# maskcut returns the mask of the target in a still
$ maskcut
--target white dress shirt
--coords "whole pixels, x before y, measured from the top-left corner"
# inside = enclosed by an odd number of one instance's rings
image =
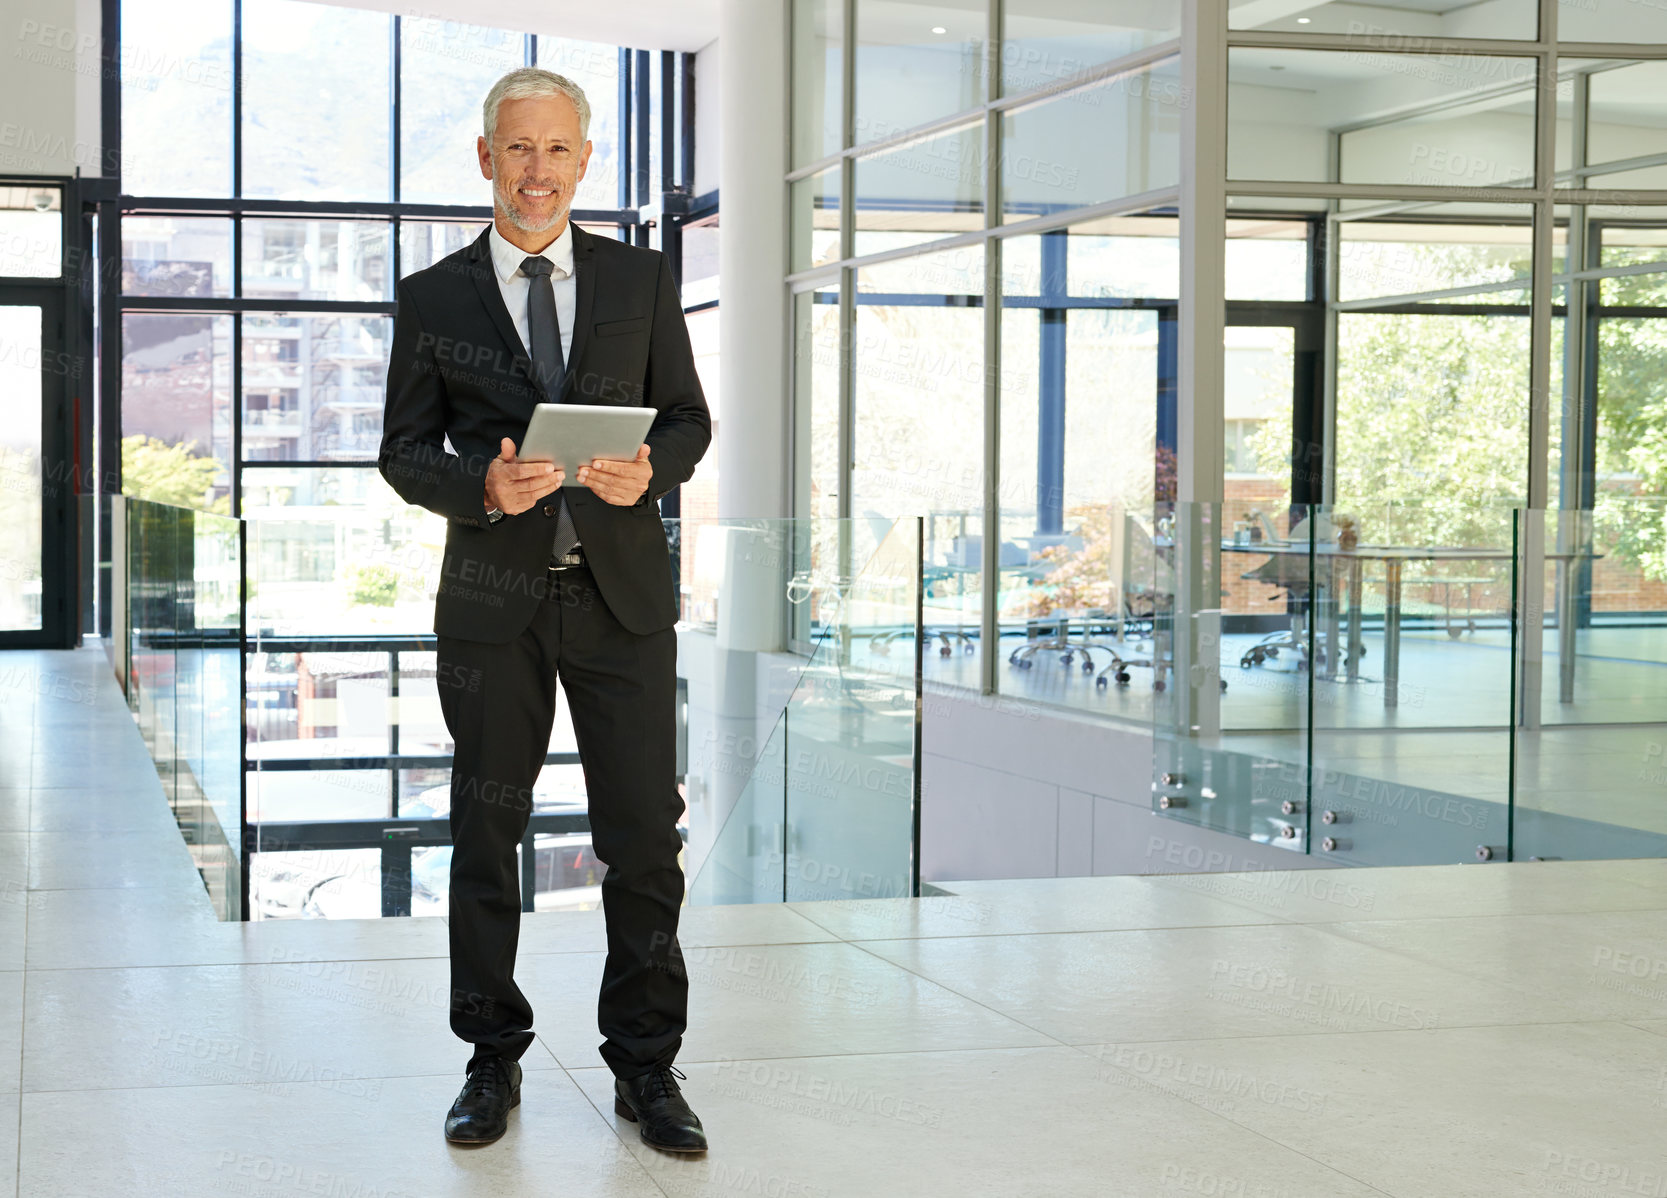
[[[521,341],[522,350],[530,356],[528,316],[529,277],[521,273],[520,266],[530,254],[503,238],[494,221],[489,234],[489,246],[500,290]],[[554,264],[551,277],[564,363],[570,358],[576,303],[572,225],[569,219],[558,238],[541,253]]]

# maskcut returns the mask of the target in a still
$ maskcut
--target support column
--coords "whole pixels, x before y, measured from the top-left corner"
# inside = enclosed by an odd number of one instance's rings
[[[789,454],[787,349],[791,339],[790,303],[784,279],[787,272],[786,201],[788,82],[787,6],[743,0],[722,0],[719,48],[721,159],[719,179],[720,229],[719,265],[721,382],[716,411],[718,418],[719,513],[723,518],[789,516],[787,477]]]
[[[1175,730],[1178,735],[1213,736],[1219,729],[1219,516],[1223,493],[1223,342],[1225,326],[1224,249],[1227,163],[1226,158],[1227,0],[1184,0],[1182,8],[1182,86],[1186,98],[1181,147],[1179,347],[1174,553],[1176,585],[1173,635],[1176,697]]]

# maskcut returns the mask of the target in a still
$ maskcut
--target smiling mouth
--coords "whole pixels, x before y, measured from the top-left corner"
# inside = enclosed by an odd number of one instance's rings
[[[519,189],[520,193],[530,198],[538,199],[547,198],[554,195],[554,189],[550,188],[528,188],[524,187]]]

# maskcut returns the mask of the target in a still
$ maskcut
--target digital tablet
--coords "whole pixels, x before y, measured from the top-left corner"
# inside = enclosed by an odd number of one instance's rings
[[[536,406],[517,454],[517,460],[551,462],[565,472],[564,486],[584,486],[576,479],[577,469],[595,459],[633,461],[657,413],[653,407],[540,403]]]

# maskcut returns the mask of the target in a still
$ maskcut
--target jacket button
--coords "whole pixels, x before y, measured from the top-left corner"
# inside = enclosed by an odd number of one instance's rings
[[[556,515],[556,509],[555,505],[546,505],[542,508],[544,516],[549,517]]]

